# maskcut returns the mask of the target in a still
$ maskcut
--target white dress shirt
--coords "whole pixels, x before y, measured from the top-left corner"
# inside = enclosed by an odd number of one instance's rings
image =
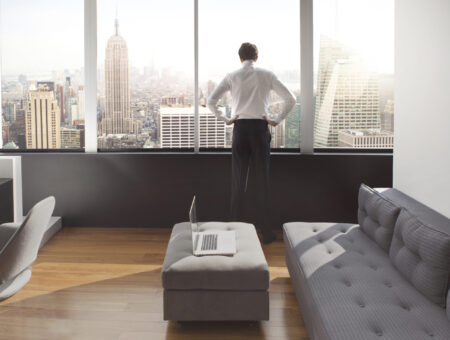
[[[227,75],[209,96],[207,104],[209,109],[215,114],[218,119],[228,122],[229,120],[219,108],[217,104],[220,99],[227,91],[231,91],[232,101],[232,117],[239,115],[238,119],[264,119],[268,113],[270,91],[273,90],[281,97],[283,104],[281,111],[274,120],[279,123],[288,115],[296,103],[296,99],[289,89],[279,80],[273,72],[259,68],[254,68],[254,60],[247,60],[242,63],[242,68]]]

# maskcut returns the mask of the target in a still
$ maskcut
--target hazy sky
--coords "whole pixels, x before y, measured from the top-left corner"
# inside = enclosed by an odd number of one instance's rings
[[[377,68],[382,73],[394,73],[394,0],[314,0],[315,46],[315,58],[317,63],[320,33],[333,37],[354,48],[366,59],[368,63]]]
[[[299,70],[299,0],[199,0],[199,28],[200,80],[219,79],[226,73],[240,66],[236,51],[243,40],[256,43],[260,51],[259,65],[280,72],[287,70]],[[28,75],[49,73],[53,70],[82,68],[84,47],[83,0],[0,0],[0,15],[2,72],[7,75],[23,73]],[[171,67],[193,77],[193,10],[193,0],[98,0],[98,64],[103,65],[106,42],[114,32],[114,21],[117,9],[120,25],[120,33],[127,41],[131,64],[140,68],[153,62],[157,68]],[[339,0],[338,8],[335,0],[314,0],[316,60],[320,32],[333,36],[359,49],[370,62],[379,66],[380,72],[392,72],[394,55],[394,0]],[[336,32],[336,12],[338,16],[339,35]]]
[[[82,67],[84,58],[83,39],[84,35],[83,30],[83,0],[0,0],[1,60],[3,74],[32,74],[49,73],[53,70],[73,69]]]

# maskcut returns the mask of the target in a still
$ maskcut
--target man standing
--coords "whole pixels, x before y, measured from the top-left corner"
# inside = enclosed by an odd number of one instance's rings
[[[255,168],[255,180],[258,191],[256,202],[259,220],[257,226],[261,229],[264,243],[271,243],[275,238],[269,222],[269,180],[270,148],[271,136],[268,125],[276,126],[289,114],[296,102],[295,97],[278,79],[273,72],[253,66],[258,58],[258,49],[253,43],[243,43],[239,50],[239,56],[242,63],[242,68],[227,75],[208,98],[208,106],[218,119],[225,121],[227,125],[234,124],[232,144],[232,179],[231,202],[231,218],[235,221],[239,221],[239,211],[242,206],[247,180],[249,165]],[[275,120],[270,120],[267,116],[267,111],[269,104],[269,96],[272,89],[283,99],[283,105],[281,111]],[[231,91],[232,101],[232,118],[228,119],[219,109],[217,104],[220,99],[227,91]]]

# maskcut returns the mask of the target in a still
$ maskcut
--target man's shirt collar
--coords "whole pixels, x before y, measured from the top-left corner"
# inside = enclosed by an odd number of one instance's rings
[[[242,66],[245,67],[254,67],[254,65],[255,61],[253,60],[246,60],[242,62]]]

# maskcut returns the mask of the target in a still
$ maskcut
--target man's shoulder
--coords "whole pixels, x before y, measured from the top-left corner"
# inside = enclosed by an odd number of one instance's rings
[[[255,67],[254,69],[255,71],[268,74],[273,75],[274,73],[270,70],[263,68],[259,67]]]
[[[256,67],[255,70],[255,72],[257,72],[269,77],[273,77],[275,76],[274,72],[270,71],[270,70],[258,67]]]
[[[275,75],[273,72],[267,69],[262,68],[258,67],[256,67],[251,70],[255,73],[260,74],[267,77],[274,77]],[[227,77],[232,78],[235,76],[241,75],[242,74],[248,72],[248,71],[242,68],[241,68],[227,74]]]

